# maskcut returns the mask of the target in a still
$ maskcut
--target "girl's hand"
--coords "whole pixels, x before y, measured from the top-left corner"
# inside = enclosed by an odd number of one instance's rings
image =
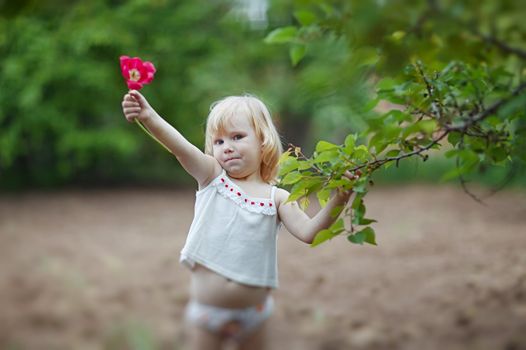
[[[135,90],[130,90],[124,97],[122,102],[122,106],[124,115],[129,122],[133,122],[137,119],[142,122],[144,122],[150,119],[155,115],[155,111],[153,109],[149,104],[142,94]]]
[[[358,170],[353,173],[349,171],[345,171],[344,176],[348,178],[349,180],[353,181],[359,179],[361,172],[362,171]],[[339,188],[337,193],[342,199],[347,200],[349,199],[353,192],[353,190],[352,189],[345,191],[340,189]]]

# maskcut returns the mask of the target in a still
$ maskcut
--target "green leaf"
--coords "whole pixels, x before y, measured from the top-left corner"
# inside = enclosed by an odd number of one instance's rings
[[[299,162],[296,158],[290,157],[284,160],[280,165],[279,172],[281,176],[299,168]]]
[[[389,90],[394,88],[394,87],[397,83],[394,79],[387,77],[389,78],[385,78],[379,81],[376,86],[378,90]]]
[[[392,149],[394,150],[391,150],[386,153],[386,157],[390,158],[391,157],[396,157],[400,154],[400,150],[396,149]]]
[[[343,177],[339,179],[332,179],[327,183],[326,188],[330,189],[341,188],[349,189],[351,188],[350,186],[352,183],[350,179],[346,177]]]
[[[374,229],[370,227],[366,227],[360,232],[363,232],[365,235],[365,242],[370,244],[373,245],[377,245],[376,240],[375,233]]]
[[[364,161],[368,160],[369,156],[370,156],[369,151],[365,145],[361,145],[357,147],[356,147],[353,154],[353,157],[359,161]]]
[[[353,191],[358,194],[363,194],[367,193],[367,188],[368,178],[364,177],[361,177],[355,184],[353,187]]]
[[[377,63],[380,57],[379,56],[376,48],[372,47],[368,47],[364,46],[365,47],[354,48],[353,53],[353,55],[354,59],[358,61],[358,64],[363,65],[373,65]]]
[[[335,222],[327,229],[320,231],[315,237],[311,245],[313,247],[318,245],[338,235],[345,230],[343,219],[340,218]]]
[[[299,160],[298,163],[298,170],[306,170],[312,168],[312,165],[310,160]]]
[[[359,244],[362,245],[365,240],[365,235],[359,232],[359,233],[354,234],[347,237],[349,241],[355,244]]]
[[[325,141],[322,140],[317,143],[315,150],[319,153],[330,150],[338,148],[339,146],[329,142]]]
[[[379,132],[373,136],[370,140],[369,142],[369,146],[370,148],[374,148],[376,153],[377,154],[381,153],[389,144],[389,141],[386,141],[386,137],[383,132]]]
[[[281,154],[279,158],[279,164],[281,164],[287,160],[288,159],[292,158],[291,155],[291,151],[289,150],[287,150]]]
[[[350,134],[345,138],[344,145],[344,151],[345,153],[350,155],[354,152],[355,144],[357,137],[358,136],[354,134]]]
[[[331,210],[330,214],[332,218],[335,218],[339,216],[345,207],[343,206],[336,206]]]
[[[316,16],[313,12],[306,10],[299,10],[294,12],[294,16],[302,26],[308,26],[312,24],[317,20]]]
[[[287,200],[286,203],[293,202],[306,195],[306,191],[305,188],[300,188],[294,189],[294,187],[293,187]]]
[[[351,208],[354,209],[358,208],[362,200],[364,195],[362,193],[358,193],[355,197],[351,205]]]
[[[295,41],[296,37],[298,31],[296,27],[291,26],[284,27],[278,28],[269,33],[264,40],[265,43],[270,44],[274,44],[287,43]]]
[[[373,229],[370,227],[365,227],[365,228],[358,232],[354,234],[347,237],[350,242],[357,244],[363,244],[364,242],[368,243],[372,245],[377,245],[375,237],[375,233]]]
[[[323,188],[319,191],[316,194],[318,201],[319,202],[321,207],[325,207],[329,199],[330,195],[332,191],[330,188],[324,187],[326,188]]]
[[[359,223],[359,225],[368,225],[372,223],[376,223],[377,221],[378,220],[366,218],[362,218]]]
[[[338,232],[339,233],[345,230],[345,228],[344,224],[343,219],[339,219],[333,223],[329,228],[330,229],[334,232]]]
[[[430,135],[431,134],[437,129],[438,125],[438,123],[434,120],[421,120],[418,124],[419,129],[426,134]]]
[[[302,60],[305,55],[306,51],[306,46],[302,44],[296,44],[291,47],[289,51],[289,55],[291,60],[292,65],[295,66]]]
[[[406,33],[405,31],[396,31],[392,33],[391,36],[394,40],[398,42],[399,41],[405,37]]]
[[[354,215],[352,219],[352,223],[355,225],[360,225],[363,218],[366,212],[366,208],[362,201],[360,201],[360,203],[356,209],[354,209]]]
[[[297,171],[293,171],[293,172],[288,173],[282,181],[282,184],[287,185],[294,184],[300,180],[301,180],[302,177],[301,173]]]
[[[364,107],[364,112],[368,112],[375,108],[380,100],[380,98],[376,98],[367,102]]]
[[[452,150],[447,152],[456,151],[457,155],[461,161],[461,165],[458,167],[449,171],[442,176],[441,181],[447,181],[460,176],[468,173],[473,170],[473,169],[480,161],[479,156],[473,151],[469,149],[465,149],[461,150]]]
[[[331,230],[327,229],[324,229],[317,233],[312,243],[311,242],[311,247],[313,247],[317,246],[326,241],[331,239],[336,236],[338,235],[336,234],[334,234]]]
[[[440,180],[441,182],[445,182],[453,179],[458,177],[463,174],[462,170],[459,168],[455,168],[447,172],[443,175],[442,176]]]
[[[487,152],[488,154],[495,163],[497,163],[507,159],[509,151],[504,147],[496,147],[489,149]]]
[[[337,151],[327,151],[317,155],[313,158],[313,162],[317,164],[326,162],[335,163],[339,159],[339,155]]]
[[[459,151],[458,149],[453,149],[446,151],[444,154],[445,157],[447,158],[451,158],[458,155]]]
[[[310,203],[309,197],[307,196],[305,196],[301,198],[300,197],[299,202],[300,207],[304,212],[307,209]]]
[[[310,193],[319,189],[323,184],[323,180],[320,178],[303,178],[302,180],[295,183],[291,189],[291,192],[286,202],[292,202]]]

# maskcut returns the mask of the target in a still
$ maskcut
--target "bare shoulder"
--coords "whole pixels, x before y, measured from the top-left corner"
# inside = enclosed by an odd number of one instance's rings
[[[290,194],[287,190],[277,187],[276,190],[275,195],[275,199],[276,205],[278,209],[280,208],[281,204],[284,204],[288,198]]]
[[[212,156],[207,154],[204,154],[207,163],[209,168],[208,174],[209,174],[206,178],[199,182],[199,187],[200,189],[205,187],[222,172],[222,168],[218,161]]]

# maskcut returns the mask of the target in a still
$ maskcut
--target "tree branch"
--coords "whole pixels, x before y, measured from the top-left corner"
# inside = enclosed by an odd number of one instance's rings
[[[441,136],[434,140],[428,145],[424,147],[419,147],[417,150],[399,155],[395,157],[389,157],[382,159],[378,159],[372,162],[370,162],[357,166],[348,170],[352,172],[366,167],[377,168],[384,164],[393,161],[397,161],[397,165],[400,160],[416,155],[419,155],[424,152],[428,150],[440,142],[443,138],[449,134],[449,130],[445,130]]]
[[[526,60],[526,51],[509,45],[503,41],[492,35],[486,35],[481,33],[477,31],[476,34],[478,36],[487,43],[491,44],[497,47],[502,51],[507,53],[516,55],[521,58],[521,59]]]
[[[497,102],[477,115],[465,121],[463,125],[455,126],[445,126],[445,129],[450,132],[453,131],[460,131],[464,132],[471,126],[483,120],[496,112],[504,105],[519,95],[522,91],[526,89],[526,81],[520,85],[514,90],[512,92],[508,97]]]
[[[468,128],[481,121],[498,111],[501,107],[520,94],[526,87],[526,82],[518,86],[508,97],[497,102],[485,110],[474,117],[469,119],[461,126],[444,126],[442,134],[425,147],[420,147],[416,150],[407,153],[403,153],[395,157],[389,157],[381,159],[375,159],[374,161],[359,165],[358,165],[348,170],[352,172],[367,167],[372,168],[377,168],[388,162],[394,161],[398,164],[400,160],[411,157],[415,155],[420,155],[424,152],[430,149],[437,144],[451,132],[454,131],[466,132]]]

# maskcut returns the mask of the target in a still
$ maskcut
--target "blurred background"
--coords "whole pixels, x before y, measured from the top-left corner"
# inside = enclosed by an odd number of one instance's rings
[[[72,1],[0,0],[0,311],[0,349],[185,349],[181,318],[187,298],[188,273],[176,262],[192,217],[195,182],[171,156],[122,115],[121,102],[127,88],[120,71],[119,55],[137,56],[154,63],[157,69],[154,81],[141,90],[154,108],[194,144],[202,149],[206,116],[212,103],[227,95],[252,93],[268,104],[285,144],[301,146],[308,155],[320,139],[341,144],[348,133],[363,131],[372,112],[366,106],[375,90],[361,63],[379,60],[368,46],[384,37],[387,24],[415,21],[422,9],[436,1],[376,2],[361,6],[354,46],[339,39],[312,41],[302,61],[292,65],[288,46],[264,43],[264,39],[273,29],[297,23],[297,5],[313,5],[314,1],[244,0],[177,1],[161,0],[76,0]],[[378,248],[330,242],[315,250],[297,243],[284,231],[280,244],[282,289],[277,291],[277,309],[270,342],[272,349],[526,349],[526,277],[524,255],[526,206],[524,169],[496,168],[470,176],[470,188],[483,196],[504,183],[504,188],[481,205],[468,197],[455,182],[438,182],[455,163],[438,152],[425,163],[418,159],[401,161],[400,166],[377,172],[368,203],[369,214],[377,220]],[[520,4],[467,1],[455,6],[445,1],[458,18],[481,18],[482,22],[494,15],[515,41],[524,43],[524,31],[517,21],[525,14]],[[438,39],[417,50],[437,54],[430,47],[444,45]],[[402,62],[380,62],[386,68],[401,70]],[[410,48],[396,48],[399,59],[407,58]],[[338,5],[339,1],[323,1],[326,6]],[[446,58],[455,54],[453,43]]]
[[[373,91],[369,76],[363,72],[363,62],[378,60],[368,46],[375,45],[386,34],[380,30],[382,19],[391,10],[387,8],[378,13],[378,4],[359,9],[361,18],[356,34],[362,42],[350,45],[340,39],[312,41],[303,61],[294,67],[290,62],[287,45],[267,45],[262,41],[272,29],[294,23],[293,4],[286,1],[245,0],[231,1],[73,1],[64,6],[60,1],[1,1],[0,34],[1,69],[0,74],[0,188],[5,191],[26,189],[136,184],[149,185],[190,185],[193,180],[168,156],[136,128],[123,121],[120,103],[127,89],[119,70],[119,55],[137,56],[153,62],[157,68],[156,80],[142,90],[156,110],[176,127],[193,143],[201,147],[204,137],[204,123],[211,103],[227,95],[249,93],[257,95],[269,105],[286,145],[290,143],[303,147],[308,155],[320,138],[341,144],[348,133],[362,131],[367,126],[365,119],[372,113],[364,108]],[[379,180],[436,180],[454,163],[433,156],[429,165],[418,167],[419,160],[402,162],[403,169],[379,176]],[[401,71],[408,53],[397,48],[392,56],[402,61],[380,62],[384,68]],[[395,4],[408,21],[418,14],[425,2],[415,2],[415,6]],[[484,178],[497,184],[506,172],[497,170]],[[481,13],[500,11],[509,16],[515,8],[507,9],[503,4],[503,9],[490,7]],[[471,15],[471,7],[457,8],[462,16]],[[414,45],[410,48],[419,53],[432,50]],[[452,56],[456,48],[452,46],[447,52]],[[395,17],[387,19],[392,22],[399,20]]]
[[[264,44],[263,39],[271,28],[291,21],[290,5],[277,2],[273,7],[266,1],[154,1],[74,1],[65,6],[59,1],[5,1],[2,7],[1,49],[2,55],[1,86],[0,185],[4,190],[89,185],[152,184],[188,185],[192,181],[177,164],[137,129],[123,121],[120,103],[127,89],[119,70],[119,55],[138,56],[155,64],[157,71],[154,83],[142,89],[153,107],[199,148],[204,141],[204,123],[211,103],[227,95],[249,93],[257,95],[269,105],[285,142],[311,146],[320,137],[341,139],[359,123],[359,113],[356,109],[364,93],[361,89],[350,86],[337,90],[329,82],[335,72],[334,65],[343,62],[346,48],[336,44],[328,44],[312,53],[315,62],[307,72],[291,67],[286,46]]]

